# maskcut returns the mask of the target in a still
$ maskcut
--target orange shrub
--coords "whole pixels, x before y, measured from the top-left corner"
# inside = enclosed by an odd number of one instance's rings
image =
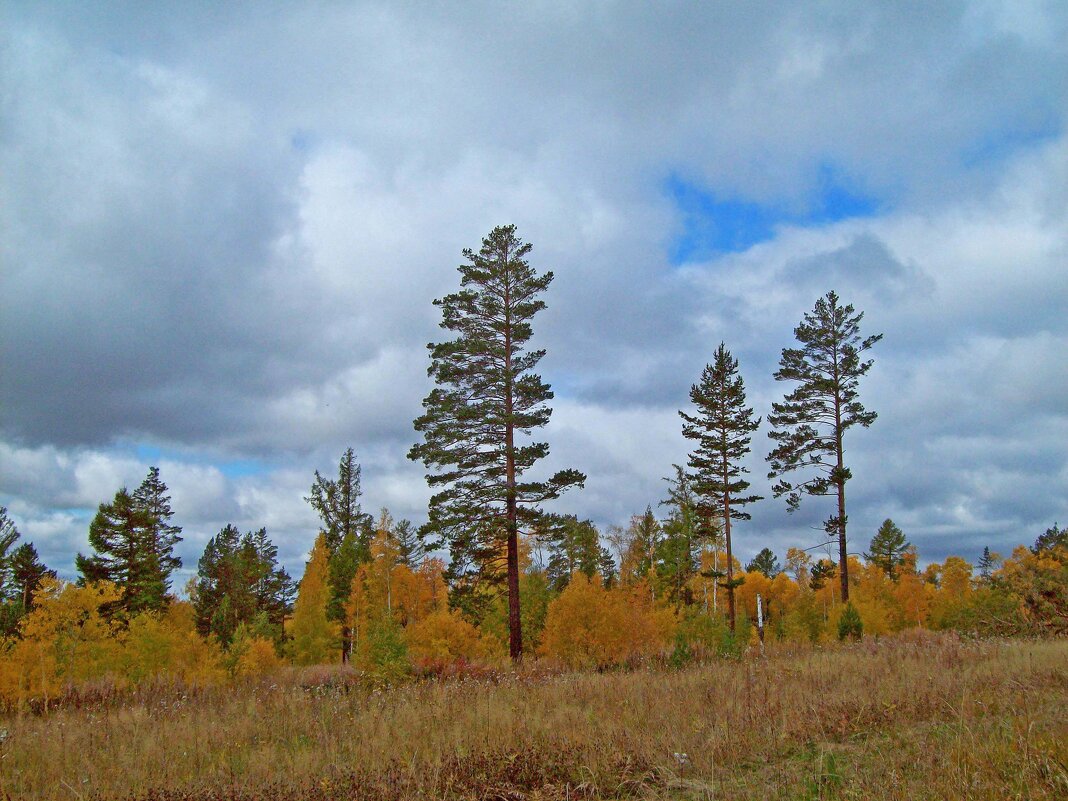
[[[577,571],[562,594],[549,604],[540,653],[574,668],[591,668],[622,664],[640,656],[653,654],[664,649],[670,641],[674,627],[674,615],[670,610],[653,607],[640,587],[635,589],[605,590],[598,576],[591,579]]]
[[[403,636],[411,661],[417,666],[425,668],[462,661],[475,662],[490,660],[494,661],[501,656],[500,647],[492,638],[483,634],[457,613],[447,608],[441,608],[405,628]]]

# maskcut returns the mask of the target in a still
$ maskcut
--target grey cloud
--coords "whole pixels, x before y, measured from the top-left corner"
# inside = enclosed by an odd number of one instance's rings
[[[830,287],[866,313],[865,324],[886,334],[865,392],[881,419],[856,438],[855,530],[867,531],[896,509],[931,548],[974,525],[948,511],[960,497],[998,519],[1002,538],[1018,538],[1063,505],[1064,467],[1042,442],[1064,419],[1058,352],[1065,334],[1065,73],[1068,16],[1056,8],[944,3],[915,12],[891,4],[802,7],[792,5],[655,8],[643,4],[428,7],[421,5],[81,4],[8,3],[3,11],[0,224],[3,436],[41,464],[25,473],[0,467],[0,497],[23,505],[60,554],[83,523],[54,516],[107,498],[84,498],[132,467],[123,443],[148,442],[180,451],[199,464],[254,455],[273,465],[266,474],[237,480],[189,469],[175,485],[190,503],[188,555],[230,517],[247,529],[267,524],[297,568],[315,525],[300,497],[314,469],[329,470],[347,443],[364,455],[368,502],[417,519],[426,497],[421,468],[404,460],[426,385],[424,343],[441,337],[431,299],[456,289],[459,255],[497,223],[514,222],[534,247],[533,264],[557,272],[535,335],[560,407],[549,432],[553,464],[588,470],[591,482],[566,505],[603,523],[619,522],[663,496],[662,475],[686,456],[675,413],[721,338],[739,357],[758,415],[784,390],[769,377],[801,314]],[[678,271],[666,262],[680,219],[662,188],[668,174],[685,174],[723,194],[805,212],[824,164],[832,164],[886,206],[870,220],[791,230],[745,252]],[[781,552],[825,516],[818,502],[793,519],[769,499],[748,530]],[[968,470],[994,470],[1010,464],[1024,501],[989,491]],[[81,491],[63,490],[64,458],[83,465],[86,446],[104,455]],[[964,440],[977,430],[1008,444],[986,456]],[[753,459],[754,486],[763,483],[764,431]],[[916,443],[938,443],[935,461]]]

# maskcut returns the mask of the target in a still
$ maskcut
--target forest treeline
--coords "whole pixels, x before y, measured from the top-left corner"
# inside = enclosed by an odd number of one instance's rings
[[[229,525],[209,541],[184,600],[169,592],[158,594],[139,566],[118,562],[111,578],[62,582],[40,565],[27,584],[15,570],[17,549],[3,561],[4,621],[18,615],[17,624],[6,626],[0,665],[0,699],[10,707],[57,698],[71,689],[99,684],[128,687],[147,681],[217,683],[270,672],[284,665],[318,665],[347,661],[374,680],[396,681],[406,676],[461,669],[466,665],[503,666],[508,660],[507,596],[487,586],[458,593],[449,584],[451,572],[441,559],[424,553],[412,527],[383,510],[375,521],[361,514],[352,533],[326,529],[318,535],[299,588],[276,563],[274,548],[264,530],[242,534]],[[738,622],[733,633],[727,617],[726,558],[721,537],[695,538],[685,484],[675,483],[663,517],[648,510],[602,535],[590,521],[570,516],[548,516],[521,543],[521,613],[528,650],[555,664],[572,668],[604,668],[653,662],[678,666],[697,660],[734,656],[757,644],[757,596],[761,597],[766,642],[824,643],[863,634],[882,635],[920,627],[982,635],[1068,632],[1068,531],[1054,526],[1004,560],[987,549],[977,566],[957,556],[917,569],[918,552],[890,519],[874,533],[864,558],[850,556],[850,602],[842,604],[835,563],[790,547],[781,561],[767,548],[746,565],[733,561]]]
[[[956,556],[919,569],[919,554],[892,519],[862,537],[870,543],[862,558],[848,549],[845,441],[850,428],[871,426],[877,415],[862,404],[858,384],[874,363],[861,357],[882,338],[859,332],[863,315],[828,291],[794,330],[798,346],[784,348],[775,378],[790,387],[768,416],[774,447],[768,457],[770,490],[794,511],[805,497],[829,496],[835,503],[823,526],[828,540],[816,547],[800,540],[780,558],[766,547],[745,566],[733,554],[749,506],[762,500],[748,481],[745,457],[762,420],[748,404],[738,361],[721,342],[679,414],[691,448],[686,465],[674,465],[665,500],[606,532],[578,516],[546,512],[542,505],[585,483],[586,475],[569,468],[539,482],[524,475],[550,448],[530,437],[550,420],[552,391],[534,369],[545,352],[526,348],[553,273],[537,274],[525,259],[532,247],[505,225],[490,232],[477,253],[465,250],[460,291],[435,301],[451,339],[428,345],[434,386],[413,426],[422,437],[408,456],[424,464],[433,494],[424,526],[363,511],[360,468],[352,447],[344,451],[335,478],[316,473],[307,498],[322,523],[299,587],[282,567],[266,530],[241,532],[230,524],[209,540],[181,600],[171,587],[182,529],[174,524],[168,490],[155,466],[136,490],[121,489],[100,507],[89,528],[90,555],[77,554],[78,581],[60,582],[20,535],[5,509],[0,516],[0,698],[9,705],[56,697],[70,687],[101,680],[123,685],[163,679],[210,683],[269,671],[282,666],[348,662],[379,681],[473,663],[492,665],[530,653],[571,668],[602,668],[659,659],[671,664],[737,654],[758,642],[822,642],[922,627],[994,634],[1068,632],[1068,534],[1055,524],[1030,547],[1019,546],[1006,560],[986,549],[977,567]],[[810,552],[829,545],[839,558],[815,559]]]

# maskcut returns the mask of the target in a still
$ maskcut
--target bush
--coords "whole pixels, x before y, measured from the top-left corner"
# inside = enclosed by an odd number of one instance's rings
[[[839,640],[844,640],[849,637],[857,641],[861,638],[863,631],[863,625],[861,617],[857,609],[850,602],[846,604],[838,623],[838,636]]]

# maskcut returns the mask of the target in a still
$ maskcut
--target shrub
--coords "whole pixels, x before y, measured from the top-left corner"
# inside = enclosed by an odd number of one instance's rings
[[[848,602],[844,608],[838,623],[838,636],[839,640],[844,640],[849,637],[857,641],[861,638],[863,631],[863,625],[861,617],[857,609],[853,606],[852,602]]]

